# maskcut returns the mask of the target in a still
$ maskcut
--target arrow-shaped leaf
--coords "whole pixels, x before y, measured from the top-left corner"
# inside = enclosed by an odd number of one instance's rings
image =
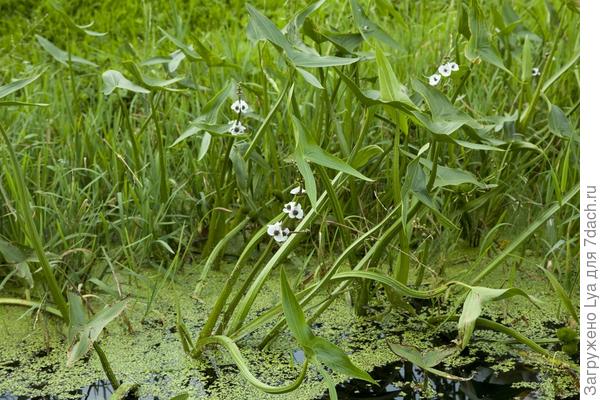
[[[36,38],[38,42],[46,52],[47,52],[57,61],[64,65],[68,65],[69,62],[86,65],[94,67],[97,67],[97,64],[80,57],[71,54],[65,51],[60,49],[47,39],[41,36],[36,34]]]
[[[494,289],[475,286],[471,287],[463,305],[463,310],[458,322],[458,327],[460,343],[461,348],[465,348],[468,344],[470,340],[474,330],[477,318],[481,315],[484,306],[491,301],[496,301],[508,298],[517,295],[525,297],[537,306],[536,300],[521,289],[516,288],[500,289]]]
[[[107,95],[111,94],[116,88],[119,88],[134,92],[147,94],[151,92],[149,90],[138,85],[125,78],[121,72],[114,70],[106,70],[102,75],[104,83],[104,89],[103,93]]]

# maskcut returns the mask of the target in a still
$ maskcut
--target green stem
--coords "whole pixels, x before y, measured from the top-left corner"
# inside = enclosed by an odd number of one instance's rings
[[[166,163],[166,156],[163,141],[163,137],[162,130],[160,124],[158,120],[158,115],[156,106],[155,101],[155,95],[156,94],[152,93],[150,98],[152,119],[155,125],[156,132],[157,138],[157,143],[159,155],[159,162],[160,184],[160,199],[163,204],[167,202],[169,194],[168,193]]]
[[[267,263],[260,272],[252,284],[241,303],[232,324],[232,330],[236,331],[240,328],[248,314],[250,309],[271,271],[282,262],[289,253],[305,235],[300,234],[294,234],[285,242]],[[315,219],[327,205],[329,199],[327,193],[323,193],[318,200],[314,208],[307,213],[295,229],[298,231],[303,231],[309,227]],[[338,173],[333,180],[333,186],[336,187],[345,182],[346,176],[342,173]]]
[[[346,230],[343,227],[345,218],[342,207],[336,192],[332,185],[328,175],[324,167],[320,165],[316,165],[316,169],[321,177],[321,179],[324,184],[331,203],[332,205],[335,217],[339,225],[339,229],[341,236],[344,248],[347,247],[347,243],[349,243]]]
[[[221,319],[221,322],[216,333],[220,334],[224,332],[237,305],[244,295],[257,274],[260,270],[264,262],[271,252],[273,245],[273,241],[269,241],[268,245],[264,248],[263,252],[254,265],[251,271],[246,278],[234,297],[228,305],[226,310]],[[238,260],[236,267],[241,271],[242,267],[242,263]],[[237,280],[239,276],[234,276],[235,280]],[[240,273],[234,268],[237,275]]]
[[[427,190],[430,191],[433,187],[435,180],[437,176],[438,163],[437,163],[439,152],[439,144],[437,140],[434,140],[433,143],[432,156],[431,160],[432,164],[432,167],[427,185]]]
[[[252,374],[247,366],[247,362],[243,357],[239,349],[233,340],[226,336],[219,335],[204,338],[199,341],[198,346],[194,351],[192,355],[195,358],[199,357],[202,353],[202,348],[208,344],[218,344],[224,347],[230,354],[234,362],[238,367],[242,376],[252,385],[267,393],[276,394],[288,393],[298,388],[304,379],[307,371],[308,363],[308,358],[304,362],[300,374],[292,383],[282,386],[272,386],[264,383],[259,380]]]
[[[241,271],[241,264],[238,263],[230,275],[224,286],[221,290],[220,294],[215,304],[214,304],[210,314],[200,334],[200,337],[206,337],[210,335],[215,325],[228,296]],[[224,247],[237,233],[243,229],[250,220],[251,218],[247,217],[230,231],[217,245],[209,257],[203,269],[202,275],[195,289],[195,295],[199,292],[211,266]]]
[[[570,201],[579,191],[579,183],[563,197],[563,201],[561,203],[555,202],[523,232],[513,241],[482,271],[470,282],[473,286],[478,283],[496,268],[520,245],[528,238],[566,203]]]
[[[130,114],[128,109],[123,100],[120,97],[119,100],[121,106],[125,127],[130,137],[133,154],[134,164],[137,172],[141,167],[140,156],[140,152],[135,134],[131,125]]]
[[[551,63],[559,42],[564,37],[564,33],[561,29],[565,18],[561,18],[559,25],[556,30],[556,36],[552,46],[551,50],[544,63],[541,76],[540,76],[534,93],[524,113],[519,121],[519,132],[524,133],[534,112],[535,106],[540,96],[545,80],[546,76],[548,76]]]
[[[208,257],[212,251],[214,246],[214,243],[221,238],[223,231],[222,216],[221,212],[216,209],[219,207],[223,207],[227,206],[228,200],[227,192],[223,193],[224,188],[227,186],[227,176],[229,155],[233,146],[234,140],[232,137],[227,137],[225,145],[225,151],[221,156],[217,168],[218,177],[215,183],[216,197],[208,229],[208,237],[204,247],[202,257]]]
[[[100,360],[103,369],[108,379],[112,386],[116,390],[120,386],[120,382],[116,377],[114,373],[104,352],[101,347],[97,342],[93,342],[93,346]]]
[[[44,305],[40,302],[33,301],[21,299],[11,298],[0,298],[0,304],[9,305],[22,306],[27,307],[38,308],[43,311],[56,316],[62,318],[61,312],[57,309],[53,307]]]

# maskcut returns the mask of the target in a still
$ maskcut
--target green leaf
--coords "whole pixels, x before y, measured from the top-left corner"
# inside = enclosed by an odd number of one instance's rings
[[[439,350],[435,349],[423,354],[416,348],[412,346],[407,346],[395,343],[389,343],[390,349],[396,354],[424,370],[435,375],[437,375],[450,380],[467,381],[472,378],[465,378],[450,374],[432,367],[440,362],[447,357],[458,352],[456,349],[449,349]]]
[[[282,30],[287,37],[291,43],[296,43],[303,44],[301,38],[300,32],[308,16],[314,12],[324,4],[326,0],[320,0],[316,2],[309,5],[294,15],[294,16]]]
[[[521,81],[526,82],[530,81],[532,78],[532,67],[533,69],[531,50],[531,42],[529,36],[525,36],[524,42],[522,50],[521,63]]]
[[[234,83],[230,81],[207,102],[202,109],[199,117],[195,119],[193,123],[204,122],[214,124],[217,122],[219,113],[221,108],[228,99],[234,94],[235,88]]]
[[[99,279],[95,278],[90,278],[88,282],[92,283],[97,286],[100,290],[117,298],[119,297],[119,293],[114,287],[109,285],[103,281]]]
[[[139,68],[136,64],[130,61],[123,62],[123,64],[136,79],[140,83],[147,88],[155,90],[177,91],[180,90],[167,87],[183,79],[183,77],[178,77],[166,80],[156,78],[143,74]]]
[[[24,262],[19,263],[15,264],[15,271],[18,277],[19,277],[25,280],[28,284],[29,288],[33,288],[34,286],[34,282],[32,274],[28,263]]]
[[[391,101],[383,100],[379,91],[372,90],[362,91],[353,80],[336,68],[335,71],[362,104],[368,107],[379,105],[386,105],[398,109],[407,113],[411,112],[416,108],[414,105],[399,101]]]
[[[189,58],[194,61],[199,61],[203,59],[203,57],[199,53],[194,50],[192,46],[187,45],[164,30],[159,27],[159,29],[166,38],[170,41]]]
[[[244,160],[240,151],[239,146],[233,146],[229,155],[229,157],[232,163],[234,174],[235,172],[235,178],[239,188],[242,191],[246,191],[248,188],[248,178],[249,174],[248,169],[248,163]]]
[[[455,143],[463,147],[476,150],[493,151],[504,151],[503,149],[493,146],[485,144],[468,142],[466,141],[455,139],[454,142]]]
[[[35,255],[34,250],[26,246],[18,244],[14,244],[4,240],[0,238],[0,255],[2,255],[4,261],[10,264],[14,264],[31,261],[32,262],[37,262],[37,258]]]
[[[432,116],[430,116],[419,111],[413,111],[413,115],[432,133],[438,136],[438,139],[449,141],[455,141],[447,137],[462,127],[466,125],[472,128],[477,129],[482,127],[480,124],[467,114],[455,108],[446,97],[438,90],[413,78],[412,85],[415,91],[424,98],[429,107]]]
[[[25,280],[30,288],[34,288],[34,281],[28,262],[38,262],[38,259],[33,249],[23,245],[10,243],[0,238],[0,259],[4,259],[5,262],[9,264],[13,264],[15,268],[15,272],[17,276]],[[4,285],[0,284],[0,288]]]
[[[246,4],[246,7],[250,15],[249,23],[253,30],[257,35],[256,39],[263,40],[267,40],[287,52],[293,50],[292,46],[282,33],[272,21],[266,17],[259,11],[250,4]]]
[[[540,266],[540,268],[544,273],[558,297],[561,301],[570,314],[573,319],[579,323],[579,317],[577,311],[575,307],[571,301],[570,297],[567,292],[560,283],[553,273],[547,269]]]
[[[378,383],[365,371],[354,365],[346,353],[338,347],[323,338],[317,337],[313,337],[310,342],[310,347],[313,351],[317,360],[334,371],[341,374],[376,384]]]
[[[364,147],[363,147],[358,151],[354,157],[351,162],[352,167],[357,168],[357,169],[362,167],[366,164],[372,159],[384,153],[384,150],[380,147],[376,145],[369,145]]]
[[[81,327],[74,325],[74,331],[72,334],[72,340],[78,340],[71,345],[68,351],[67,365],[71,365],[86,354],[100,335],[103,329],[125,309],[128,301],[121,301],[105,308],[96,314],[91,320]],[[74,311],[77,315],[77,317],[81,322],[81,312],[79,308],[79,304],[75,301]],[[71,312],[72,306],[69,306]]]
[[[117,88],[138,93],[151,93],[148,89],[142,87],[135,84],[123,76],[121,72],[114,70],[107,70],[102,74],[102,78],[104,83],[104,88],[103,92],[105,95],[109,95]]]
[[[69,307],[69,325],[68,329],[67,342],[70,343],[74,342],[76,338],[78,333],[81,332],[87,321],[87,319],[82,299],[80,295],[72,292],[68,292],[67,295]]]
[[[302,76],[305,80],[307,82],[311,85],[319,89],[324,89],[320,82],[319,81],[314,75],[307,71],[301,68],[297,67],[296,68],[296,69]]]
[[[0,101],[0,106],[31,106],[44,107],[50,105],[46,103],[33,103],[29,102],[13,101]]]
[[[297,67],[310,67],[317,68],[337,66],[348,65],[360,61],[360,58],[359,58],[328,56],[322,56],[312,53],[295,50],[289,50],[287,54],[291,62]]]
[[[322,365],[317,363],[317,370],[322,377],[328,390],[330,400],[338,400],[336,385],[332,378]]]
[[[458,324],[459,337],[461,349],[464,349],[469,343],[475,327],[477,318],[481,315],[483,307],[491,301],[496,301],[508,298],[517,295],[525,297],[537,306],[537,301],[522,290],[517,288],[499,289],[494,289],[475,286],[471,287],[463,305],[463,310],[459,319]]]
[[[297,146],[292,156],[300,173],[303,177],[305,190],[310,202],[313,207],[317,204],[317,190],[315,178],[313,173],[309,165],[306,161],[303,153],[300,147]]]
[[[28,85],[39,78],[42,74],[40,74],[27,78],[14,81],[6,85],[0,87],[0,99],[9,95],[19,90]]]
[[[421,291],[413,289],[399,281],[387,275],[372,271],[353,270],[352,271],[336,273],[330,280],[344,280],[353,279],[351,280],[365,279],[375,281],[387,286],[397,291],[404,296],[422,299],[429,299],[440,296],[446,291],[448,287],[444,285],[430,291]]]
[[[301,156],[308,161],[310,161],[322,166],[336,170],[366,181],[373,181],[370,179],[363,175],[344,161],[322,149],[307,131],[300,120],[294,116],[292,116],[295,138],[296,136],[296,152],[298,156]]]
[[[53,8],[61,17],[62,21],[66,23],[68,27],[72,29],[77,32],[90,36],[96,37],[100,37],[104,36],[108,34],[107,32],[97,32],[92,30],[86,29],[93,26],[94,22],[88,23],[90,24],[80,25],[76,24],[72,18],[60,7],[60,5],[54,2],[50,2]]]
[[[284,51],[287,56],[294,66],[299,67],[326,67],[353,64],[361,59],[357,58],[347,58],[331,56],[319,56],[314,49],[310,49],[302,43],[301,46],[295,46],[301,48],[307,48],[311,51],[302,51],[295,48],[292,45],[274,23],[249,4],[247,4],[247,8],[250,15],[250,22],[249,31],[256,35],[253,39],[263,40],[267,40]]]
[[[486,27],[484,14],[477,0],[472,0],[469,12],[469,27],[471,35],[468,43],[465,49],[465,55],[471,62],[475,62],[479,59],[489,63],[507,72],[512,75],[512,73],[505,67],[498,51],[490,41],[489,33]]]
[[[366,181],[372,182],[373,180],[363,175],[344,161],[337,157],[327,152],[315,144],[307,144],[304,148],[304,156],[307,160],[328,168],[336,170]]]
[[[574,131],[569,120],[565,114],[562,109],[555,105],[551,105],[550,110],[548,116],[548,125],[551,132],[561,137],[566,138],[571,138],[575,136]]]
[[[199,150],[197,161],[201,161],[205,156],[208,152],[210,146],[211,140],[212,137],[210,133],[206,132],[203,136]]]
[[[42,47],[47,52],[57,61],[64,65],[68,66],[69,62],[86,65],[94,67],[97,67],[97,64],[80,57],[71,54],[65,51],[58,48],[51,42],[45,38],[41,36],[36,34],[36,38],[38,42]]]
[[[320,26],[316,26],[311,20],[307,20],[304,25],[304,33],[314,41],[319,44],[329,41],[338,49],[341,54],[354,54],[355,51],[365,39],[358,33],[340,33],[327,30]]]
[[[201,132],[202,132],[202,128],[199,126],[192,125],[185,130],[169,147],[170,148],[174,147],[178,144],[187,139],[190,137],[194,136]]]
[[[302,347],[311,347],[316,338],[312,332],[309,326],[306,322],[302,309],[289,285],[284,268],[280,266],[280,285],[282,297],[282,302],[283,310],[287,324],[292,334]]]
[[[468,6],[464,2],[464,0],[458,0],[457,5],[457,10],[458,32],[463,35],[467,39],[469,39],[471,35],[469,30],[468,21]]]
[[[449,186],[458,186],[464,184],[471,184],[483,189],[488,188],[488,186],[478,181],[476,177],[471,172],[457,168],[452,168],[439,165],[438,164],[436,178],[434,184],[434,188]],[[432,164],[430,160],[424,159],[419,160],[427,169],[432,170]]]
[[[409,97],[408,94],[407,88],[399,82],[393,70],[391,65],[381,49],[376,46],[376,61],[379,79],[380,90],[381,94],[381,100],[386,101],[399,102],[405,104],[410,108],[416,107]]]
[[[369,19],[366,15],[363,8],[360,5],[357,0],[350,0],[354,22],[357,28],[364,39],[368,40],[372,37],[391,47],[398,49],[402,49],[399,43],[390,36],[384,31],[374,22]]]
[[[428,208],[432,211],[443,225],[450,229],[457,229],[456,225],[442,213],[440,211],[429,193],[427,186],[428,178],[423,169],[419,161],[422,157],[418,156],[409,163],[407,167],[407,171],[404,184],[401,191],[401,196],[403,204],[403,213],[402,215],[405,220],[408,218],[407,214],[409,207],[409,202],[408,193],[410,192]]]
[[[542,93],[546,92],[554,83],[558,81],[560,77],[566,73],[566,72],[571,71],[571,67],[579,60],[580,56],[579,48],[576,49],[576,54],[566,63],[555,73],[549,78],[544,83],[542,87]]]

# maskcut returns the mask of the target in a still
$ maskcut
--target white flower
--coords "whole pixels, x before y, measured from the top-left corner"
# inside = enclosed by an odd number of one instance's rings
[[[289,202],[284,206],[283,211],[288,214],[289,217],[292,218],[302,219],[304,215],[301,204],[299,203],[293,202]]]
[[[249,111],[249,107],[247,103],[243,100],[239,100],[235,101],[231,106],[231,108],[234,112],[239,114],[240,113],[244,114],[248,112]]]
[[[295,195],[302,194],[306,193],[306,190],[300,186],[293,188],[290,192],[290,194]]]
[[[268,235],[272,237],[278,242],[284,242],[288,239],[290,232],[288,228],[284,228],[282,227],[282,223],[279,221],[274,224],[270,225],[272,224],[267,225],[267,231]]]
[[[435,86],[439,83],[441,79],[441,75],[440,75],[436,73],[436,74],[431,75],[429,78],[429,83],[431,86]]]
[[[449,62],[447,65],[449,66],[452,72],[460,71],[459,70],[459,65],[457,63],[453,62]]]
[[[540,69],[537,67],[533,67],[532,70],[532,75],[533,77],[540,76],[541,74]]]
[[[440,66],[439,65],[438,72],[444,77],[448,77],[450,76],[452,71],[450,65],[448,64],[444,64]]]
[[[242,125],[243,124],[239,121],[231,121],[230,123],[229,132],[233,135],[242,135],[245,133],[246,127]]]

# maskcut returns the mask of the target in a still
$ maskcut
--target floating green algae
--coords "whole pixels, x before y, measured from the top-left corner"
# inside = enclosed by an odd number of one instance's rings
[[[211,272],[210,281],[200,299],[191,296],[198,274],[198,268],[188,267],[179,272],[175,280],[160,291],[148,315],[143,319],[151,288],[125,281],[122,289],[131,297],[126,315],[134,328],[131,333],[123,322],[113,322],[102,336],[102,345],[118,378],[124,383],[140,385],[138,394],[143,397],[169,398],[181,393],[188,393],[191,399],[315,399],[325,391],[325,387],[314,370],[310,370],[304,383],[297,391],[283,395],[268,395],[248,384],[237,372],[237,368],[221,348],[207,348],[202,360],[191,359],[182,350],[175,327],[177,303],[181,308],[182,317],[194,336],[199,331],[208,310],[226,277],[229,267],[225,266],[221,272]],[[16,307],[0,307],[0,331],[4,339],[0,343],[0,392],[26,396],[54,395],[62,399],[79,398],[78,389],[105,378],[98,360],[93,352],[70,368],[66,368],[66,344],[60,322],[53,317]],[[434,331],[425,324],[425,316],[441,312],[445,306],[436,303],[423,306],[418,316],[409,316],[399,311],[386,309],[383,296],[374,296],[370,305],[371,313],[364,317],[356,316],[346,297],[340,296],[314,325],[315,332],[345,349],[359,367],[369,370],[399,360],[388,348],[387,340],[416,346],[423,349],[447,343],[457,336],[455,324],[447,322]],[[539,372],[540,382],[524,382],[514,384],[535,389],[545,396],[565,397],[576,393],[575,380],[537,354],[520,345],[509,343],[503,334],[487,331],[476,331],[474,340],[466,351],[443,361],[443,369],[461,371],[464,376],[482,364],[489,365],[497,374],[508,372],[518,364],[525,364]],[[286,330],[264,351],[257,351],[257,345],[274,323],[270,323],[244,338],[239,344],[252,372],[264,382],[279,386],[296,378],[300,368],[300,360],[294,360],[293,353],[299,349]],[[485,309],[484,316],[509,325],[532,338],[555,338],[555,327],[568,322],[564,313],[545,313],[520,298],[494,303]],[[519,273],[524,278],[515,283],[545,302],[550,310],[558,310],[557,300],[546,283],[532,271],[524,270]],[[280,301],[277,279],[271,279],[260,293],[250,318]],[[498,283],[504,272],[500,269],[488,281]],[[427,386],[418,388],[422,394],[434,394]],[[565,354],[557,352],[556,357],[565,359]],[[340,383],[345,377],[336,376]]]

